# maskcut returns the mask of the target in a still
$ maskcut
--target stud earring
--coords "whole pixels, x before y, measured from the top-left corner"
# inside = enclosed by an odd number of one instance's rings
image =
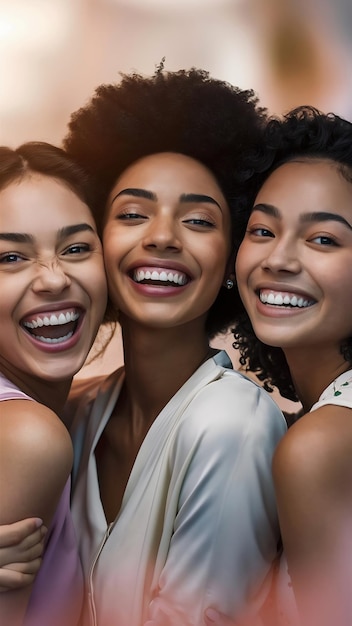
[[[231,278],[227,278],[225,282],[225,286],[227,290],[231,290],[234,286],[234,282]]]

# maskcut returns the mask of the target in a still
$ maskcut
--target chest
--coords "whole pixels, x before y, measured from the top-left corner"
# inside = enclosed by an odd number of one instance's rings
[[[95,453],[100,495],[105,515],[108,523],[112,522],[119,513],[126,488],[134,463],[140,448],[149,429],[149,425],[135,429],[132,425],[129,416],[123,411],[115,409],[98,442]]]

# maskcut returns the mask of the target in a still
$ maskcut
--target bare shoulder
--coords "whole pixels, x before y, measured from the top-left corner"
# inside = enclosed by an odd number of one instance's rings
[[[350,488],[352,473],[352,408],[333,405],[325,405],[316,410],[301,417],[288,431],[279,444],[274,455],[273,468],[275,482],[285,481],[302,487],[314,481],[316,486],[321,486],[327,492],[330,486],[331,490]]]
[[[42,517],[46,523],[50,521],[63,488],[71,470],[73,457],[72,446],[69,434],[64,425],[54,412],[42,404],[28,400],[9,400],[1,403],[1,420],[0,443],[1,448],[0,463],[1,523],[9,523],[24,517]]]
[[[61,448],[67,448],[70,452],[71,446],[69,433],[64,425],[57,415],[50,409],[44,405],[34,401],[20,400],[9,400],[1,403],[1,439],[3,444],[12,445],[16,444],[17,449],[24,452],[29,444],[32,448],[33,452],[48,451],[49,446],[51,456],[60,453]],[[47,445],[50,438],[50,446]]]

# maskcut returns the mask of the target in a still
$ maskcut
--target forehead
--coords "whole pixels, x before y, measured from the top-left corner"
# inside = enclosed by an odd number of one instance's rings
[[[0,190],[0,210],[2,230],[6,223],[6,229],[10,228],[14,231],[24,230],[26,228],[28,233],[35,227],[46,225],[55,228],[57,224],[65,223],[69,224],[74,223],[84,218],[84,222],[94,223],[89,207],[74,193],[66,183],[51,177],[39,174],[30,174],[7,185],[4,189]]]
[[[342,174],[339,170],[339,164],[330,160],[316,159],[312,160],[299,160],[287,162],[274,170],[264,183],[257,196],[256,203],[263,202],[274,204],[279,207],[287,204],[294,205],[297,211],[303,206],[312,210],[316,207],[320,210],[327,209],[337,209],[343,206],[352,212],[352,185]]]
[[[153,190],[166,182],[174,188],[180,188],[182,191],[197,190],[202,187],[221,193],[220,189],[214,175],[207,167],[198,161],[188,156],[182,154],[169,152],[165,152],[146,156],[135,162],[126,169],[117,180],[114,186],[114,190],[124,187],[128,184],[128,186],[142,187],[148,185],[147,188]]]

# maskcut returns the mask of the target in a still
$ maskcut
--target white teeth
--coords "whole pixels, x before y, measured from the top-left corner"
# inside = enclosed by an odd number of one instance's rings
[[[72,331],[67,334],[67,335],[60,337],[56,338],[52,338],[40,336],[36,336],[35,338],[40,341],[44,343],[51,344],[56,344],[61,343],[69,339],[73,335]]]
[[[31,322],[24,322],[24,326],[30,329],[34,329],[39,327],[48,326],[54,326],[67,324],[67,323],[76,321],[79,317],[79,314],[76,312],[69,311],[65,313],[60,313],[58,317],[54,314],[50,315],[50,317],[46,316],[42,318],[38,316],[38,317],[31,320]]]
[[[174,283],[181,286],[187,283],[187,279],[186,274],[169,271],[164,270],[158,271],[154,270],[151,272],[148,270],[145,271],[141,270],[135,270],[133,276],[133,280],[136,282],[141,282],[144,280],[149,280]]]
[[[275,294],[271,292],[269,294],[260,292],[259,296],[262,303],[267,304],[279,306],[289,306],[294,307],[305,308],[310,306],[314,303],[302,297],[298,297],[294,295],[290,297],[288,294],[283,295],[280,293]]]

